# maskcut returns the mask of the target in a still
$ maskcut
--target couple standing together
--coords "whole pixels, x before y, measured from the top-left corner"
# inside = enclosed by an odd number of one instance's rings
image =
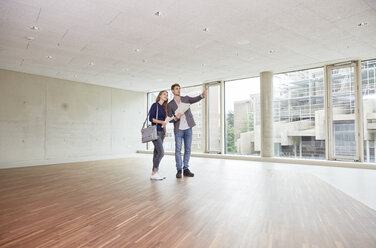
[[[155,103],[153,103],[150,109],[149,121],[151,121],[153,125],[157,125],[158,139],[153,141],[154,147],[152,176],[150,178],[153,180],[162,180],[166,178],[159,174],[159,165],[164,155],[163,141],[166,135],[166,121],[167,115],[170,117],[174,117],[170,122],[174,123],[175,145],[175,157],[177,173],[175,178],[181,178],[182,174],[186,177],[193,177],[194,175],[189,169],[189,161],[191,152],[192,136],[192,129],[195,125],[194,119],[190,109],[189,109],[183,114],[175,113],[181,103],[193,104],[203,99],[207,95],[207,90],[205,89],[202,94],[196,97],[180,96],[180,84],[174,84],[170,87],[174,97],[168,104],[168,91],[163,91],[159,92]],[[181,152],[183,141],[184,143],[184,158],[182,162]]]

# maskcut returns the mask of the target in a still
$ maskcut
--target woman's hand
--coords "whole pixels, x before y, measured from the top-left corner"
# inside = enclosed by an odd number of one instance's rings
[[[165,128],[167,124],[165,121],[161,121],[161,123],[159,124],[161,124],[163,128]]]

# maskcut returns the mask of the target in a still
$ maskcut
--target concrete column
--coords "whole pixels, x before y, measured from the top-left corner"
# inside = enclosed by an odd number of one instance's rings
[[[273,76],[272,72],[268,71],[260,73],[260,100],[261,122],[261,157],[274,157],[273,128]]]

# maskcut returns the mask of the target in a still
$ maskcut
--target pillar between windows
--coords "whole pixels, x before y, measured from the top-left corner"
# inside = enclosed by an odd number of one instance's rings
[[[270,71],[260,72],[260,94],[261,128],[261,157],[274,157],[273,128],[273,73]]]

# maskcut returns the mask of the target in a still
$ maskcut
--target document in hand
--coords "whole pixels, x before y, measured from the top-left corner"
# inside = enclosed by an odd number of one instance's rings
[[[179,113],[182,114],[183,114],[190,108],[190,104],[186,103],[182,103],[182,101],[176,110],[175,113],[175,115]],[[169,122],[175,118],[173,117],[167,117],[165,121],[165,122]]]

